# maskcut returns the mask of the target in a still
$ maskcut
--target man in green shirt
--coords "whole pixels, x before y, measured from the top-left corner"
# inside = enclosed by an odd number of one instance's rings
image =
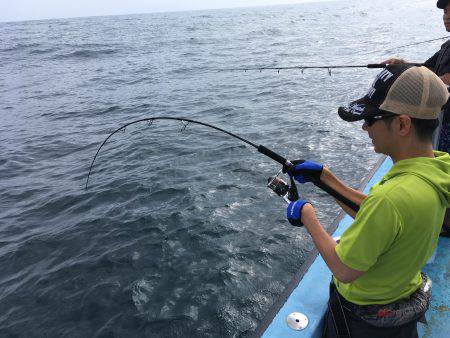
[[[318,222],[313,206],[303,199],[290,203],[286,213],[291,224],[305,225],[318,250],[333,274],[333,282],[330,290],[330,304],[340,303],[342,316],[337,316],[332,309],[327,314],[327,326],[326,337],[417,337],[417,318],[401,325],[378,327],[361,320],[352,309],[360,309],[369,306],[374,307],[408,300],[422,284],[421,270],[436,247],[445,211],[450,205],[450,157],[447,153],[432,151],[432,134],[438,123],[438,115],[449,96],[445,85],[434,73],[424,67],[412,67],[401,65],[385,68],[377,77],[366,95],[348,106],[339,108],[339,116],[349,122],[364,120],[363,128],[372,140],[375,152],[385,154],[392,158],[394,165],[378,184],[366,195],[345,185],[323,165],[308,161],[296,165],[291,173],[298,182],[303,183],[308,179],[302,174],[315,175],[326,184],[360,206],[358,213],[338,202],[347,213],[355,219],[352,225],[346,230],[337,244]]]

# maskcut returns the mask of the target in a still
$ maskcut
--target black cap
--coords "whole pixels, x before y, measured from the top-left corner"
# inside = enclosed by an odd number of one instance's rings
[[[402,65],[399,64],[388,67],[378,74],[369,91],[364,97],[352,102],[347,106],[339,107],[338,112],[339,116],[344,120],[350,122],[361,120],[368,117],[385,113],[387,112],[379,108],[384,102],[391,87],[397,79],[403,72],[412,66]]]
[[[386,114],[408,115],[413,118],[422,119],[436,119],[442,107],[447,101],[449,97],[447,87],[437,75],[427,68],[401,64],[388,66],[376,76],[375,80],[365,96],[355,101],[351,102],[348,106],[340,107],[337,112],[341,118],[346,121],[351,122]]]
[[[436,5],[437,5],[438,8],[443,9],[449,4],[450,0],[438,0]]]

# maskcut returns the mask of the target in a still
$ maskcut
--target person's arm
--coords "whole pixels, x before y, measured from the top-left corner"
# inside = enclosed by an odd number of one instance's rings
[[[349,283],[354,281],[376,264],[380,256],[393,245],[402,227],[402,219],[391,201],[382,194],[372,193],[366,199],[355,220],[345,231],[341,237],[338,245],[322,227],[316,217],[314,208],[305,200],[298,200],[290,203],[287,208],[287,220],[293,225],[306,227],[325,262],[335,277],[343,283]]]
[[[341,181],[326,167],[324,167],[321,174],[320,179],[321,181],[357,205],[360,206],[361,204],[367,196],[363,193],[346,185]],[[353,218],[356,216],[356,212],[341,202],[337,200],[336,201],[347,214]]]
[[[433,71],[435,71],[436,67],[436,64],[439,57],[440,51],[438,51],[431,57],[426,61],[423,64],[423,65]],[[450,85],[450,73],[444,73],[444,74],[439,76],[444,83],[448,86]]]
[[[424,66],[428,68],[433,71],[434,71],[439,54],[439,51],[438,51],[431,57],[423,63],[423,67]]]
[[[446,73],[444,74],[440,76],[439,76],[442,81],[448,86],[450,85],[450,73]]]
[[[431,57],[422,64],[424,66],[428,68],[433,71],[436,65],[437,60],[439,55],[439,51],[438,51]],[[403,64],[408,63],[407,61],[401,58],[390,58],[379,63],[382,64],[386,64],[390,65],[399,64]]]
[[[352,282],[361,276],[364,272],[353,269],[344,264],[337,255],[335,249],[337,244],[333,238],[325,231],[318,220],[314,209],[311,204],[306,203],[301,210],[301,221],[307,229],[311,236],[316,247],[333,275],[342,283],[348,283]]]

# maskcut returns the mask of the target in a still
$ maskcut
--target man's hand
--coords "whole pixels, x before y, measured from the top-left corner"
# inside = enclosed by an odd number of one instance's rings
[[[447,86],[450,85],[450,73],[446,73],[441,76],[440,77],[440,78]]]
[[[302,217],[302,208],[303,210],[305,206],[310,205],[306,200],[298,200],[290,203],[287,208],[287,218],[291,225],[299,227],[303,226]]]
[[[392,58],[388,59],[384,61],[380,62],[380,64],[386,64],[390,65],[399,64],[403,64],[407,63],[404,59],[396,58]]]
[[[288,171],[288,174],[294,178],[298,182],[303,184],[303,183],[320,180],[320,177],[323,169],[323,165],[321,164],[306,160],[295,160],[291,162],[294,166],[294,168]]]

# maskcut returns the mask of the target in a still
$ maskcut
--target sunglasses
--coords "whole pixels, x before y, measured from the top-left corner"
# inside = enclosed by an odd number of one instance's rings
[[[376,121],[393,118],[394,117],[399,115],[392,113],[382,113],[384,114],[379,114],[374,116],[370,116],[363,119],[368,127],[372,126]]]

